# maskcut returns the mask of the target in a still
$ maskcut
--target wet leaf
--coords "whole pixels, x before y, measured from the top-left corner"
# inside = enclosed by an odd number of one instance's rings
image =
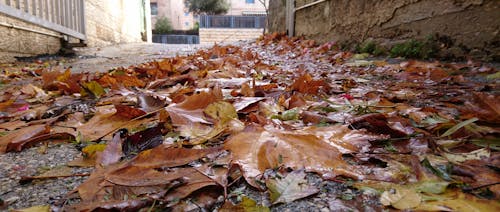
[[[481,148],[483,149],[478,149],[471,152],[465,153],[452,153],[444,152],[442,153],[444,157],[448,159],[450,162],[457,163],[461,163],[468,160],[479,160],[486,159],[490,157],[490,151],[485,148]]]
[[[421,163],[422,163],[422,165],[434,174],[439,177],[445,180],[450,181],[453,179],[451,177],[447,170],[444,170],[437,168],[434,167],[426,157]]]
[[[380,201],[383,205],[387,206],[392,205],[394,208],[402,210],[415,208],[421,204],[421,197],[418,193],[411,189],[399,188],[395,189],[392,189],[388,191],[384,191],[380,197]]]
[[[461,122],[449,129],[439,137],[446,137],[451,135],[463,127],[473,123],[474,122],[480,120],[476,118],[472,118],[465,121]]]
[[[437,200],[433,201],[426,201],[422,203],[422,204],[415,208],[415,210],[432,211],[465,211],[484,212],[491,211],[491,212],[500,210],[500,205],[497,201],[493,200],[486,200],[477,198],[472,195],[462,193],[458,190],[454,190],[442,195],[438,197],[433,197]]]
[[[418,184],[416,188],[417,190],[425,193],[436,194],[440,194],[445,192],[446,190],[446,189],[450,183],[449,182],[437,181],[423,181]]]
[[[270,212],[269,208],[262,205],[257,204],[257,202],[249,197],[245,196],[242,196],[242,200],[239,204],[235,205],[233,205],[230,201],[226,201],[223,206],[219,209],[219,211],[224,212],[238,211],[251,212]]]
[[[270,193],[270,198],[273,204],[280,203],[289,203],[301,198],[309,196],[319,192],[317,188],[308,184],[307,180],[304,179],[306,175],[304,171],[300,170],[289,173],[284,179],[270,179],[266,181],[266,185],[269,189]]]

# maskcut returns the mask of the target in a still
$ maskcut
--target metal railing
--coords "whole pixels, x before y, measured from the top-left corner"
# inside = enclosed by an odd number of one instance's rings
[[[84,0],[0,0],[0,13],[46,28],[81,40],[85,40],[85,27]],[[24,29],[23,27],[17,27],[13,25],[9,27]],[[1,24],[5,26],[9,24],[3,23]]]
[[[200,43],[198,35],[168,35],[154,34],[152,38],[153,43],[157,43],[174,44],[198,44]]]
[[[200,28],[265,28],[266,22],[266,16],[231,16],[213,15],[215,16],[202,15],[199,20],[200,24]]]

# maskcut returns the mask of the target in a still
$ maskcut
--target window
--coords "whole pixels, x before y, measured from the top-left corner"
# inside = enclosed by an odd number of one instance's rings
[[[188,17],[186,16],[189,16],[189,12],[185,12],[184,15],[184,16]]]
[[[158,15],[158,7],[157,3],[150,3],[151,13],[151,15]]]
[[[255,0],[246,0],[244,1],[248,4],[254,4],[255,2]]]
[[[189,22],[185,22],[185,26],[189,26]]]

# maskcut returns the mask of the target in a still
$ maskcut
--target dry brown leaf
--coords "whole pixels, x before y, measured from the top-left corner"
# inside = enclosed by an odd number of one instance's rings
[[[329,87],[327,83],[323,80],[314,80],[310,74],[307,73],[303,75],[294,80],[294,83],[288,88],[293,91],[297,91],[301,93],[310,94],[317,94],[321,91],[328,91]]]
[[[103,106],[98,108],[96,114],[86,123],[76,128],[78,132],[79,131],[83,137],[83,140],[88,141],[94,141],[103,137],[110,134],[116,130],[123,127],[132,128],[136,127],[144,123],[147,123],[151,121],[150,119],[131,120],[122,116],[116,114],[114,106]]]
[[[106,147],[102,153],[97,157],[96,164],[102,165],[103,166],[107,166],[111,164],[119,162],[123,155],[124,155],[122,151],[122,145],[126,135],[124,131],[121,130],[119,131],[113,135],[113,139],[107,143]]]
[[[274,129],[265,129],[258,127],[252,127],[229,138],[224,145],[224,148],[232,152],[233,156],[233,162],[240,166],[248,183],[256,187],[254,179],[260,175],[267,169],[275,168],[280,166],[289,167],[293,169],[299,169],[303,168],[307,171],[316,172],[325,175],[344,175],[356,178],[363,178],[360,172],[345,162],[342,158],[342,153],[349,153],[359,151],[363,146],[368,145],[368,141],[378,137],[365,135],[357,131],[348,130],[346,126],[332,126],[321,128],[309,128],[304,130],[290,131],[285,131]]]
[[[134,159],[126,164],[139,167],[152,168],[169,167],[173,167],[177,166],[184,165],[192,161],[200,158],[210,153],[216,152],[220,150],[218,148],[202,149],[174,148],[168,145],[163,144],[152,149],[143,151],[137,155]]]
[[[10,149],[12,150],[15,149],[17,144],[22,143],[37,136],[49,133],[51,128],[47,125],[32,125],[10,133],[4,136],[0,136],[0,153],[4,153]]]
[[[110,182],[114,184],[128,186],[150,186],[167,184],[174,180],[187,176],[193,172],[190,168],[181,168],[175,169],[171,171],[158,171],[152,168],[146,167],[128,166],[123,168],[112,171],[105,174],[105,179]]]

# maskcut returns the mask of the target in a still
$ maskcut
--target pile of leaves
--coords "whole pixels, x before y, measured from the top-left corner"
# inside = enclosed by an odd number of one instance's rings
[[[82,157],[70,162],[68,166],[95,166],[89,178],[67,197],[79,199],[80,203],[68,205],[63,202],[53,207],[79,211],[159,209],[192,210],[201,208],[224,211],[265,211],[274,205],[290,202],[319,193],[318,187],[307,184],[306,173],[316,173],[324,179],[348,184],[362,196],[376,196],[380,204],[373,207],[385,208],[442,211],[499,211],[500,184],[499,123],[500,119],[499,72],[492,68],[471,62],[464,64],[450,64],[438,62],[406,61],[390,64],[385,61],[367,60],[363,56],[341,51],[334,42],[317,45],[314,41],[298,38],[291,38],[276,33],[264,36],[255,43],[239,46],[218,46],[189,55],[149,62],[126,68],[117,68],[104,73],[74,73],[49,66],[32,66],[21,69],[4,67],[0,76],[0,153],[18,151],[45,142],[70,142],[82,149]],[[228,192],[229,187],[242,182],[268,194],[269,203]],[[363,210],[360,205],[339,201],[339,208],[350,210]],[[58,171],[57,175],[30,176],[24,180],[66,176]]]

